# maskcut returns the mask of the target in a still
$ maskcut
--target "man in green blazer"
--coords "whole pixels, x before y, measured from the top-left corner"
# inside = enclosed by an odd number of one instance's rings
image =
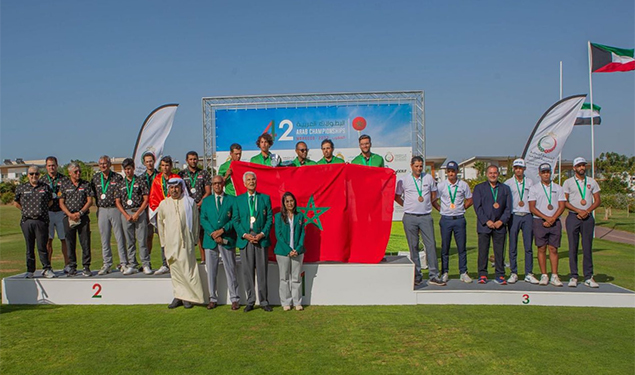
[[[267,285],[267,271],[268,267],[267,248],[270,244],[269,234],[272,227],[272,209],[270,196],[256,192],[256,176],[254,172],[247,172],[242,176],[247,192],[237,197],[235,205],[235,227],[237,235],[237,240],[236,244],[240,251],[244,287],[247,295],[247,304],[244,310],[246,312],[253,310],[256,301],[254,277],[257,277],[258,285],[258,296],[262,309],[268,312],[273,311],[268,302]]]
[[[220,257],[222,256],[231,302],[231,310],[238,310],[240,298],[238,291],[235,250],[236,246],[236,234],[234,226],[235,197],[224,193],[224,178],[217,174],[212,180],[212,186],[213,194],[203,199],[201,206],[200,220],[204,231],[203,242],[203,248],[205,249],[206,265],[210,295],[208,309],[214,309],[217,305],[218,300],[216,279],[218,275],[218,266]]]

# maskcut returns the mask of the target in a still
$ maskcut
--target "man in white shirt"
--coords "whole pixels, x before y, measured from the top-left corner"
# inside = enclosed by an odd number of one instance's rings
[[[429,174],[423,173],[423,158],[415,155],[411,160],[411,173],[400,178],[396,185],[395,201],[404,207],[403,225],[410,252],[411,259],[415,265],[415,285],[422,284],[421,264],[419,253],[419,232],[421,232],[429,267],[429,284],[443,286],[447,284],[439,279],[434,232],[434,223],[431,216],[432,208],[432,203],[436,198],[437,190],[434,178]]]
[[[584,285],[593,288],[599,288],[593,277],[592,245],[595,222],[592,213],[601,203],[599,184],[592,178],[586,176],[586,159],[579,157],[574,160],[574,167],[575,175],[564,182],[563,187],[567,201],[565,205],[569,212],[565,222],[569,245],[569,261],[571,276],[568,287],[576,287],[578,280],[578,245],[581,237],[582,241]]]

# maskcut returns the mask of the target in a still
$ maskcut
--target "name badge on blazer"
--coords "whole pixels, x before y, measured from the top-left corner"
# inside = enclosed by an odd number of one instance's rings
[[[263,209],[262,211],[262,215],[265,216],[266,216],[266,209]]]

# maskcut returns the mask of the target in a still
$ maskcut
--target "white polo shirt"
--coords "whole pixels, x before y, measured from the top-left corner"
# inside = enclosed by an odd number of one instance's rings
[[[468,184],[462,180],[457,180],[455,184],[451,184],[448,179],[439,183],[437,187],[438,191],[438,195],[440,202],[440,214],[444,216],[457,216],[464,215],[465,213],[464,203],[466,199],[472,198],[472,194]],[[450,191],[455,198],[454,202],[455,208],[451,208],[451,203]]]
[[[404,201],[403,207],[405,213],[416,214],[430,214],[432,210],[431,193],[437,191],[436,183],[433,177],[429,174],[422,173],[420,177],[415,179],[411,172],[406,175],[401,177],[397,182],[395,194],[401,196]],[[421,190],[423,202],[418,201],[419,195],[418,190]]]
[[[510,188],[512,193],[513,203],[512,213],[530,213],[529,206],[529,193],[530,189],[533,185],[533,182],[529,179],[525,177],[523,178],[524,184],[524,190],[523,187],[523,182],[518,182],[515,176],[503,182]],[[521,207],[519,204],[521,200],[521,193],[522,195],[522,201],[524,202],[524,206]]]
[[[576,175],[574,177],[567,179],[563,184],[564,193],[569,194],[569,203],[573,206],[578,209],[586,210],[592,206],[594,200],[593,194],[599,192],[600,188],[596,180],[590,177],[586,177],[586,184],[585,179],[579,180]],[[580,203],[583,198],[587,202],[583,205]],[[582,193],[581,195],[580,189]]]
[[[536,201],[536,208],[542,213],[547,216],[553,216],[558,209],[558,202],[566,200],[562,187],[556,183],[552,182],[548,185],[545,185],[541,182],[532,186],[529,193],[529,201]],[[551,200],[552,210],[548,209],[549,201],[548,197],[551,192]],[[540,218],[534,215],[533,218]]]

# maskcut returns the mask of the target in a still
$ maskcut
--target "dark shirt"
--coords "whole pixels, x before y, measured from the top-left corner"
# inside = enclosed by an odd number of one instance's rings
[[[140,176],[135,176],[134,179],[129,181],[127,178],[124,178],[124,182],[119,190],[117,198],[119,198],[124,209],[137,209],[142,205],[143,201],[143,197],[149,195],[149,190],[144,180],[144,175]],[[128,204],[129,198],[132,202],[132,204]]]
[[[477,218],[477,233],[491,233],[492,229],[485,224],[490,220],[494,222],[501,220],[504,224],[497,230],[505,230],[505,226],[508,222],[511,216],[512,206],[512,194],[510,188],[505,184],[498,182],[493,189],[494,193],[492,193],[490,182],[486,181],[475,186],[473,193],[473,203]],[[494,208],[494,195],[497,194],[496,204],[498,202],[498,208]]]
[[[79,180],[76,186],[70,179],[66,179],[62,184],[61,190],[62,194],[60,198],[65,200],[65,204],[67,208],[72,214],[80,211],[91,197],[94,197],[94,192],[92,186],[88,181],[81,179]]]
[[[20,185],[16,188],[15,201],[22,206],[22,214],[21,223],[29,219],[42,220],[48,223],[49,219],[48,211],[49,209],[48,203],[52,200],[52,192],[49,186],[40,180],[35,187],[28,182]]]
[[[115,199],[123,183],[123,178],[120,174],[110,171],[108,178],[105,177],[102,172],[96,173],[93,177],[91,183],[93,187],[97,205],[98,207],[109,208],[115,207]],[[102,184],[102,175],[103,177],[103,187]]]
[[[197,204],[201,201],[205,192],[205,186],[211,186],[211,175],[207,170],[197,169],[196,172],[192,172],[187,168],[179,172],[179,176],[181,176],[185,182],[186,186],[187,186],[190,197],[194,199]],[[196,191],[191,191],[193,187]]]
[[[143,179],[146,183],[148,191],[148,195],[152,187],[152,184],[156,176],[160,173],[158,170],[154,169],[153,173],[152,174],[148,174],[147,170],[140,176],[137,178]]]
[[[53,203],[48,210],[52,212],[57,212],[61,211],[59,204],[59,198],[61,195],[61,190],[62,182],[69,178],[60,173],[57,173],[55,178],[51,178],[48,173],[41,177],[40,178],[40,182],[48,184],[52,191]]]

